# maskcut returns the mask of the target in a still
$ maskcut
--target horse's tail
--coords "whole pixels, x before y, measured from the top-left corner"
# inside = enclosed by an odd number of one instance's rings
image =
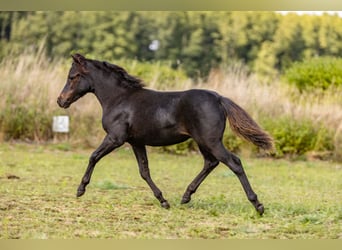
[[[248,113],[235,103],[228,98],[222,97],[221,102],[223,106],[231,128],[233,132],[247,140],[251,142],[255,145],[265,150],[269,150],[273,148],[273,140],[269,134],[262,130],[256,122],[252,119]]]

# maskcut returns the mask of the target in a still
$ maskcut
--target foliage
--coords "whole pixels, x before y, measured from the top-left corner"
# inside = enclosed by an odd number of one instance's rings
[[[28,107],[25,105],[17,104],[19,105],[14,105],[9,99],[5,108],[0,113],[0,126],[3,131],[5,135],[5,140],[17,140],[15,139],[34,141],[32,140],[39,141],[51,139],[52,137],[51,120],[49,115],[43,107]]]
[[[262,125],[272,136],[275,142],[275,150],[270,152],[272,156],[279,158],[280,157],[295,157],[302,156],[310,152],[325,153],[330,152],[334,152],[336,140],[332,131],[323,126],[315,126],[311,120],[304,119],[299,121],[290,116],[281,116],[276,119],[266,118],[262,119]],[[244,140],[232,133],[229,127],[226,128],[223,139],[224,144],[231,152],[240,153],[243,149],[248,147],[246,142]],[[164,147],[162,151],[180,155],[185,155],[190,152],[199,150],[198,149],[196,144],[192,139],[180,144]]]
[[[340,130],[336,132],[335,136],[334,137],[334,145],[335,149],[339,149],[334,151],[334,159],[338,161],[342,161],[342,151],[340,150],[342,147],[342,126],[340,126]]]
[[[286,156],[295,157],[304,155],[309,152],[333,152],[335,147],[334,144],[334,134],[324,126],[314,126],[311,120],[304,120],[298,121],[290,117],[283,116],[274,120],[269,118],[263,120],[263,125],[267,131],[271,134],[275,141],[275,150],[271,152],[271,155],[278,157],[282,157]],[[231,132],[228,126],[223,137],[223,142],[230,151],[236,153],[240,153],[247,146],[245,141]],[[198,149],[195,142],[192,139],[187,141],[173,146],[164,147],[162,151],[181,155],[185,155],[192,151],[197,151]]]
[[[282,72],[290,66],[293,62],[316,57],[328,56],[337,57],[342,54],[342,45],[340,41],[342,36],[342,18],[333,15],[311,16],[307,15],[299,16],[294,14],[284,15],[273,12],[156,12],[131,12],[95,11],[91,12],[81,11],[66,11],[62,12],[54,11],[33,11],[29,12],[0,12],[0,58],[6,56],[9,50],[18,55],[24,50],[36,51],[41,41],[45,41],[48,56],[52,58],[69,56],[72,51],[77,51],[92,55],[96,58],[113,61],[124,59],[143,61],[169,61],[174,69],[180,67],[192,78],[206,78],[212,68],[218,68],[221,63],[228,65],[233,61],[241,61],[249,66],[255,72],[261,75],[275,77],[278,71]],[[158,47],[151,49],[152,41],[158,41]]]
[[[313,121],[303,119],[299,121],[295,120],[293,117],[283,116],[276,119],[268,119],[263,122],[266,130],[270,132],[273,137],[275,141],[275,151],[274,153],[276,157],[281,157],[286,155],[295,156],[302,155],[308,152],[313,151],[333,151],[334,147],[333,135],[331,131],[328,130],[324,127],[315,127],[312,122]]]
[[[302,90],[315,89],[321,89],[325,90],[331,86],[337,86],[342,85],[342,59],[327,57],[321,58],[315,58],[306,60],[302,62],[297,62],[292,65],[289,69],[287,69],[284,75],[288,82],[296,85],[298,89]]]
[[[223,137],[223,143],[231,152],[238,153],[240,152],[244,143],[244,140],[241,138],[232,133],[232,132],[229,127],[227,127]]]
[[[165,146],[161,148],[161,152],[165,152],[180,155],[186,155],[192,152],[198,151],[198,148],[196,142],[192,139],[188,139],[187,141],[177,144],[169,146]]]
[[[188,155],[189,153],[196,152],[200,152],[196,143],[193,139],[186,140],[188,141],[182,142],[182,143],[164,147],[161,148],[161,152],[166,152],[178,155]],[[229,127],[227,127],[223,137],[223,143],[231,152],[238,153],[240,152],[244,144],[244,140],[234,134],[230,131]]]
[[[275,83],[271,85],[258,83],[253,76],[246,73],[240,65],[235,65],[235,70],[230,70],[228,76],[218,70],[211,73],[209,82],[196,86],[216,90],[224,96],[237,98],[236,102],[250,112],[269,133],[275,138],[276,148],[275,156],[280,157],[290,155],[304,155],[310,152],[327,152],[337,160],[342,159],[339,150],[341,142],[340,121],[341,114],[339,88],[326,90],[323,94],[308,93],[302,94],[295,88],[287,85]],[[59,109],[56,103],[56,99],[65,82],[66,73],[71,61],[48,60],[43,52],[35,54],[25,53],[17,57],[9,57],[3,60],[0,66],[0,72],[3,77],[3,81],[0,87],[0,140],[11,140],[48,141],[54,139],[51,129],[52,115],[69,115],[71,120],[70,142],[75,145],[94,148],[98,146],[104,135],[101,125],[101,108],[96,99],[93,95],[88,95],[81,99],[67,110]],[[118,60],[117,64],[126,68],[130,74],[136,75],[144,79],[148,87],[160,89],[186,89],[190,81],[186,77],[183,69],[174,70],[164,62],[151,63],[126,60]],[[236,153],[243,153],[246,145],[243,140],[232,134],[228,127],[223,137],[223,141],[227,148]],[[197,151],[197,146],[191,139],[181,144],[163,148],[163,151],[179,154],[187,154],[192,151]]]
[[[56,110],[50,107],[52,101],[56,101],[50,99],[51,95],[50,88],[51,81],[58,79],[57,75],[59,74],[60,64],[56,62],[48,62],[42,50],[34,55],[23,54],[19,57],[15,57],[9,56],[0,63],[0,69],[3,79],[0,88],[0,129],[4,134],[3,139],[8,140],[17,139],[35,141],[44,141],[52,138],[51,118],[52,120],[51,111]]]

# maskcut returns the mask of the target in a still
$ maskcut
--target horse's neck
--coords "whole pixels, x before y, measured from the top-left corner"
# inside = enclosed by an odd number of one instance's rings
[[[124,88],[119,86],[120,85],[114,82],[106,81],[104,82],[98,83],[96,84],[94,93],[101,105],[103,110],[107,109],[106,108],[115,106],[117,102],[119,102],[122,97],[126,95],[128,91],[128,90]]]

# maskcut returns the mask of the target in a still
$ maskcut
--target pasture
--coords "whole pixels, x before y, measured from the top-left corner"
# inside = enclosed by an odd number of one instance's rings
[[[202,168],[203,162],[199,153],[183,156],[161,153],[148,149],[151,175],[171,205],[169,210],[163,209],[153,195],[150,189],[140,176],[134,155],[130,147],[122,147],[104,158],[97,164],[91,181],[84,196],[76,199],[76,190],[86,167],[91,150],[74,149],[68,144],[33,145],[4,143],[0,145],[0,238],[31,239],[108,238],[117,239],[187,239],[191,238],[214,239],[342,239],[342,163],[315,161],[300,161],[276,160],[265,158],[241,158],[248,177],[260,200],[265,205],[265,213],[261,218],[247,199],[238,180],[228,168],[221,164],[208,177],[193,196],[190,204],[180,205],[181,198],[187,186]]]

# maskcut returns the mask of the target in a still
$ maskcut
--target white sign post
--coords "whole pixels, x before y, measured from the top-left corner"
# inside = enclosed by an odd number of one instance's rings
[[[53,119],[52,129],[55,134],[61,133],[68,134],[69,132],[69,116],[54,116]],[[56,136],[55,139],[57,139]]]

